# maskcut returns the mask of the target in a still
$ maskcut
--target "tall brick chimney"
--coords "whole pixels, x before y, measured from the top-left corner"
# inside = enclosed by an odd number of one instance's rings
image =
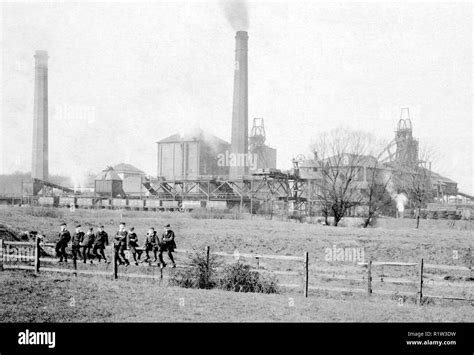
[[[234,82],[232,121],[231,153],[236,154],[243,154],[247,155],[248,151],[248,33],[245,31],[238,31],[235,36],[236,40],[235,59]],[[231,166],[229,172],[230,178],[235,178],[244,175],[248,173],[247,159],[241,159],[241,162],[245,161],[245,165]]]
[[[35,77],[34,100],[33,136],[32,163],[32,179],[48,180],[49,175],[48,168],[48,57],[47,51],[37,50],[35,56]],[[32,193],[37,194],[36,187]]]

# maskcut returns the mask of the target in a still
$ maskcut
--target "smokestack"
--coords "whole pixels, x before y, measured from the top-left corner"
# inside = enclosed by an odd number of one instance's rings
[[[32,169],[32,178],[44,180],[48,180],[49,173],[48,172],[48,57],[47,51],[40,50],[35,53],[35,77],[34,100],[33,144]],[[35,195],[38,191],[34,191]]]
[[[234,80],[234,87],[232,121],[231,151],[234,155],[236,165],[230,167],[229,176],[233,178],[248,174],[247,152],[248,154],[248,33],[245,31],[238,31],[235,36],[236,40]]]

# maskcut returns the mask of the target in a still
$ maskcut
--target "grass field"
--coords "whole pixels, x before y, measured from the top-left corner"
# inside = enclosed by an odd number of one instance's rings
[[[366,299],[311,297],[306,299],[300,296],[236,293],[217,290],[197,290],[169,287],[161,287],[153,284],[93,278],[82,278],[72,279],[63,276],[47,275],[35,276],[17,271],[0,273],[0,281],[2,285],[0,292],[0,321],[5,322],[100,322],[104,321],[117,322],[165,322],[174,321],[183,322],[192,321],[265,322],[269,321],[308,322],[463,322],[472,321],[473,309],[471,305],[455,303],[442,306],[428,305],[421,307],[408,303],[400,306],[396,301],[376,298]]]
[[[41,274],[39,278],[19,272],[3,272],[0,280],[2,292],[0,303],[5,306],[0,319],[7,321],[33,320],[56,321],[148,321],[222,321],[468,321],[474,317],[473,303],[458,301],[432,301],[420,308],[409,298],[400,307],[397,291],[406,291],[415,296],[417,289],[417,268],[378,267],[373,270],[374,290],[389,290],[391,297],[374,296],[370,298],[350,292],[311,292],[308,299],[301,298],[301,289],[283,291],[278,295],[244,294],[214,290],[210,291],[183,289],[157,285],[147,281],[110,280],[104,277],[75,277]],[[71,232],[75,224],[80,223],[83,227],[103,225],[109,234],[113,234],[122,220],[135,228],[141,245],[148,227],[160,228],[164,223],[171,223],[179,249],[202,249],[209,245],[212,251],[288,255],[302,256],[306,250],[310,257],[310,285],[352,288],[365,288],[365,282],[331,281],[325,277],[329,275],[364,276],[364,270],[353,261],[328,261],[326,251],[332,247],[357,248],[363,250],[365,260],[415,262],[424,257],[424,263],[463,266],[468,266],[472,261],[473,240],[472,221],[457,221],[452,229],[447,220],[422,220],[420,229],[415,229],[415,220],[380,219],[375,227],[364,229],[357,227],[329,227],[316,224],[297,223],[245,216],[241,219],[196,219],[185,213],[79,210],[56,209],[45,213],[27,208],[0,208],[0,222],[18,230],[35,230],[45,234],[48,240],[54,241],[61,221],[67,222]],[[427,293],[453,295],[474,298],[472,273],[428,270],[425,275]],[[287,278],[279,277],[282,283],[302,283],[302,263],[260,260],[260,268],[270,270],[298,271],[299,275]],[[400,277],[415,281],[412,285],[387,284],[382,278]],[[82,306],[77,308],[67,306],[71,296]],[[148,268],[131,266],[131,272],[140,272]],[[358,225],[356,221],[347,218],[345,225]],[[184,254],[177,254],[178,265],[183,262]],[[105,268],[102,266],[80,265],[84,268]],[[288,307],[289,298],[293,298],[296,306]],[[179,299],[184,299],[185,307],[179,305]],[[36,301],[42,306],[35,310]],[[256,260],[246,260],[253,265]],[[49,291],[53,297],[46,297]]]

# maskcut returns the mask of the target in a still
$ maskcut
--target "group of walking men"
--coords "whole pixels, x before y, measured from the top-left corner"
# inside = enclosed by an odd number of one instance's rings
[[[163,252],[167,252],[173,268],[176,267],[173,255],[176,245],[175,240],[175,235],[169,224],[164,226],[164,231],[160,237],[152,226],[147,232],[145,241],[144,248],[140,248],[138,244],[138,237],[133,227],[126,231],[126,224],[122,222],[113,239],[114,256],[119,264],[129,266],[130,263],[125,254],[125,250],[129,250],[136,266],[140,260],[142,253],[145,252],[146,258],[142,262],[150,262],[149,252],[152,251],[154,255],[154,262],[159,261],[160,267],[163,268],[167,265],[163,259]],[[61,223],[58,240],[56,244],[56,253],[59,258],[59,262],[67,262],[67,256],[66,249],[70,240],[72,243],[72,254],[73,260],[82,259],[85,264],[88,258],[91,264],[96,256],[100,263],[102,259],[107,263],[109,262],[104,254],[105,247],[109,245],[108,233],[104,231],[104,226],[100,226],[96,234],[91,226],[85,234],[82,230],[81,224],[76,226],[75,232],[72,236],[68,230],[66,223]]]

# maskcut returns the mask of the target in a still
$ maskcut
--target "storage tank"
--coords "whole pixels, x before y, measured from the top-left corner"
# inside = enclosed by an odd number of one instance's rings
[[[101,172],[95,179],[95,194],[99,196],[105,196],[113,198],[116,197],[125,197],[125,194],[123,190],[123,182],[115,171],[110,167]]]

